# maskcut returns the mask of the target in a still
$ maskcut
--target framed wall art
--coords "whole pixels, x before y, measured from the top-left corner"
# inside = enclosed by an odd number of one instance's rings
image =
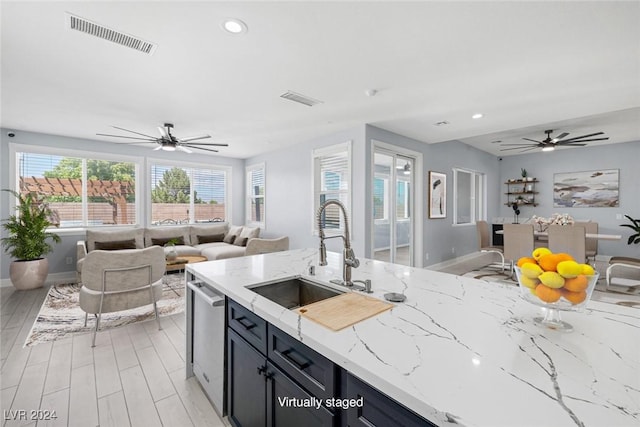
[[[553,191],[554,207],[619,207],[619,169],[609,169],[605,170],[600,170],[573,172],[559,173],[554,174],[553,187]]]
[[[446,218],[446,174],[438,172],[430,171],[428,179],[429,199],[429,218]]]

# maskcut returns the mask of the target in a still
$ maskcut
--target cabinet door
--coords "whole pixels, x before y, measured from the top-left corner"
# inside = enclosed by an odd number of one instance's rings
[[[362,407],[355,406],[346,410],[347,416],[347,422],[350,427],[362,426],[363,427],[370,427],[374,426],[381,427],[393,426],[416,427],[434,427],[436,426],[398,403],[394,400],[348,373],[343,376],[344,381],[343,398],[356,399],[362,399]]]
[[[315,406],[318,401],[324,402],[324,399],[314,398],[274,365],[268,362],[267,367],[267,427],[276,427],[300,426],[309,427],[330,427],[337,426],[338,417],[323,406]]]
[[[266,422],[266,392],[264,371],[266,367],[266,359],[242,338],[232,330],[228,328],[228,342],[227,346],[228,364],[228,415],[232,424],[237,427],[264,427]]]

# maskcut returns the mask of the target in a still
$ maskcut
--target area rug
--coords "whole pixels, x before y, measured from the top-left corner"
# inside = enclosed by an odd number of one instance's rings
[[[38,314],[30,333],[26,339],[25,346],[32,346],[37,344],[64,338],[71,334],[92,332],[95,327],[95,317],[90,315],[86,327],[84,326],[85,312],[79,307],[79,294],[80,284],[63,284],[52,286],[49,291]],[[184,311],[184,274],[170,274],[165,277],[163,288],[163,297],[157,304],[160,317],[176,314]],[[141,307],[102,315],[100,331],[137,322],[156,319],[152,304]]]

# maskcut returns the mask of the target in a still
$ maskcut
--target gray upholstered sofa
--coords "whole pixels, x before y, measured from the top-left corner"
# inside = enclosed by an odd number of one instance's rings
[[[165,246],[172,241],[178,256],[199,255],[204,256],[209,260],[216,260],[243,256],[247,254],[257,254],[278,251],[287,250],[289,245],[288,238],[284,237],[277,239],[259,239],[260,228],[241,226],[231,226],[227,223],[215,223],[213,224],[203,224],[110,230],[87,230],[86,240],[82,240],[77,243],[77,272],[79,277],[82,270],[84,259],[89,252],[97,249],[108,250],[140,249],[156,245]]]

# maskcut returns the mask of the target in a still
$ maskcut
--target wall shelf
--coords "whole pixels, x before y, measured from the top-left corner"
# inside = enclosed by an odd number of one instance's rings
[[[538,192],[535,187],[539,181],[535,178],[526,180],[524,179],[516,179],[508,180],[504,183],[507,187],[506,196],[507,194],[507,201],[505,205],[510,207],[514,205],[521,206],[538,206],[535,200],[535,196]]]

